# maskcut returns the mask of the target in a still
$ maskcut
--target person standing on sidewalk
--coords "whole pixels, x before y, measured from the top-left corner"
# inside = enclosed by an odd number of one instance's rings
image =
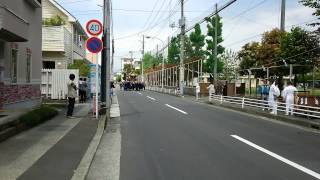
[[[75,99],[77,95],[77,87],[75,83],[74,82],[75,76],[74,74],[70,74],[69,77],[70,81],[67,83],[68,91],[68,106],[67,117],[70,118],[74,118],[72,117],[75,103]]]
[[[271,109],[272,109],[271,114],[277,115],[277,99],[280,95],[280,91],[278,87],[278,83],[275,79],[271,86],[269,92],[269,105]]]
[[[262,80],[263,84],[259,87],[259,91],[260,91],[262,103],[264,104],[264,106],[262,110],[264,111],[267,108],[268,104],[267,104],[269,93],[269,88],[270,90],[268,83],[267,85],[267,80],[263,79],[265,80]]]
[[[199,99],[200,91],[200,87],[199,83],[196,83],[196,99],[198,100]]]
[[[286,103],[286,115],[289,115],[290,112],[290,115],[293,115],[294,96],[294,93],[298,91],[296,87],[294,85],[293,87],[292,81],[291,83],[289,80],[288,85],[283,91],[283,94],[282,95]]]
[[[209,86],[207,88],[209,91],[209,99],[211,100],[212,97],[211,96],[215,94],[215,85],[214,87],[213,82],[211,82]]]

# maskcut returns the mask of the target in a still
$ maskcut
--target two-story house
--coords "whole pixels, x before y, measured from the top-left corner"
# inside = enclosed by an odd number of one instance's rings
[[[42,0],[42,16],[43,22],[49,22],[49,23],[44,23],[42,29],[42,35],[43,33],[42,43],[43,68],[48,69],[67,69],[68,65],[79,59],[86,59],[85,41],[88,37],[84,29],[75,17],[54,0]],[[55,18],[60,20],[60,24],[50,24],[50,18],[51,19],[55,19]]]
[[[40,91],[42,62],[41,43],[41,29],[42,19],[41,0],[1,0],[0,3],[0,109],[15,108],[33,107],[37,105],[41,102],[41,95]]]

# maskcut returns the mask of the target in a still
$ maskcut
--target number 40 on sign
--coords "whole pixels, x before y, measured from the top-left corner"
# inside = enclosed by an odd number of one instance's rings
[[[87,32],[91,35],[93,36],[97,36],[101,34],[102,32],[103,27],[100,21],[96,20],[91,20],[87,23],[86,28]]]

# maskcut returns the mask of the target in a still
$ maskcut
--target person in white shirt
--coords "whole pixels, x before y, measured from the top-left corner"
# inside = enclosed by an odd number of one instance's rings
[[[212,82],[211,82],[209,86],[207,88],[209,91],[209,97],[211,101],[211,95],[214,95],[215,93],[215,87]]]
[[[75,102],[75,98],[77,97],[77,87],[75,83],[74,82],[75,76],[74,74],[70,74],[69,77],[70,81],[67,83],[68,91],[68,107],[67,116],[68,118],[72,118]]]
[[[272,84],[269,91],[269,97],[268,99],[270,108],[272,109],[271,114],[277,115],[277,99],[280,95],[280,91],[278,87],[278,83],[276,79]]]
[[[196,98],[198,101],[200,92],[200,87],[199,83],[196,83]]]
[[[288,82],[288,86],[283,90],[283,94],[282,95],[286,103],[286,115],[289,115],[290,112],[290,115],[293,115],[294,96],[294,93],[298,91],[296,87],[293,86],[292,82]]]

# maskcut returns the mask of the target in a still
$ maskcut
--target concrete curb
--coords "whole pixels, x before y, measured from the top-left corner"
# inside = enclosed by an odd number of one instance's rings
[[[104,128],[106,120],[106,115],[104,115],[100,117],[98,125],[97,131],[88,148],[80,163],[75,171],[75,172],[71,180],[85,180],[89,171],[91,165],[93,161],[93,159],[100,143],[102,136],[104,132]]]

